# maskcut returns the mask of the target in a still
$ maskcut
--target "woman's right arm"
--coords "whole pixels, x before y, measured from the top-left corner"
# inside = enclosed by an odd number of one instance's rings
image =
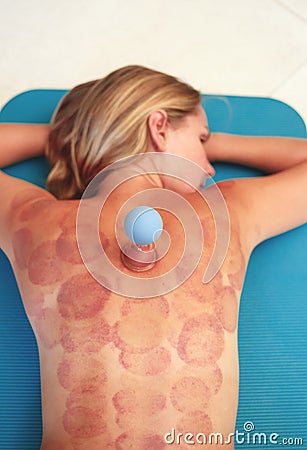
[[[307,139],[303,139],[279,137],[265,137],[243,136],[219,133],[213,133],[205,145],[205,147],[209,161],[225,161],[240,164],[257,168],[268,173],[275,173],[287,169],[307,160]]]
[[[2,123],[1,123],[0,124],[0,168],[1,168],[32,157],[43,155],[45,146],[46,146],[50,130],[49,125],[41,124]]]

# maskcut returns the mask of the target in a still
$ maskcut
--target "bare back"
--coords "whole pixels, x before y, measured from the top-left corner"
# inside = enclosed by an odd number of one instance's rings
[[[228,252],[220,270],[210,283],[202,284],[202,277],[213,250],[215,238],[214,221],[208,208],[193,195],[188,198],[201,220],[205,237],[205,244],[200,263],[188,280],[168,294],[148,299],[122,297],[107,290],[89,274],[81,259],[77,245],[75,224],[79,201],[38,200],[23,205],[31,196],[31,189],[18,194],[14,200],[13,241],[14,254],[11,261],[28,316],[38,341],[41,373],[43,418],[43,450],[167,449],[174,434],[182,449],[191,447],[178,434],[192,433],[197,449],[196,434],[222,433],[225,440],[234,431],[238,397],[237,326],[239,303],[249,252],[240,238],[239,219],[227,198],[231,222],[231,237]],[[166,256],[147,273],[132,276],[155,277],[175,265],[184,244],[182,231],[173,215],[163,213],[164,226],[175,243]],[[130,273],[121,263],[120,251],[115,239],[113,221],[117,209],[112,198],[105,208],[108,221],[100,221],[101,244],[112,262],[125,273]]]

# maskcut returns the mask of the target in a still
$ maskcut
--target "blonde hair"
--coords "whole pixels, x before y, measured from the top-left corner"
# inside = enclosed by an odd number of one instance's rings
[[[157,109],[164,109],[167,114],[169,122],[174,124],[188,114],[193,112],[200,101],[200,93],[187,84],[169,75],[140,66],[128,66],[115,71],[101,79],[82,84],[74,88],[64,96],[55,113],[51,123],[51,130],[46,150],[46,155],[52,167],[47,179],[47,187],[58,199],[80,199],[86,187],[96,174],[113,162],[127,156],[144,152],[150,147],[150,136],[148,126],[148,116]]]

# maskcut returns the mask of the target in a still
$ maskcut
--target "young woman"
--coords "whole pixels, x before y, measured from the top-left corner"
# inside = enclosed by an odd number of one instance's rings
[[[169,448],[172,437],[169,433],[174,429],[181,448],[202,448],[211,432],[223,435],[224,444],[212,444],[209,448],[222,449],[229,440],[228,448],[232,448],[238,398],[237,322],[240,296],[249,257],[254,247],[264,240],[305,223],[307,218],[307,141],[287,138],[259,138],[210,133],[198,92],[175,78],[140,66],[129,66],[112,73],[105,78],[78,86],[68,93],[59,106],[50,126],[9,124],[0,124],[0,165],[4,166],[45,152],[52,166],[47,183],[50,192],[0,172],[1,201],[0,210],[0,245],[12,264],[27,313],[37,339],[40,355],[43,425],[42,450],[161,449]],[[80,255],[76,235],[76,219],[81,196],[88,185],[100,171],[121,158],[148,152],[184,157],[199,166],[211,176],[214,172],[211,161],[229,161],[256,167],[271,174],[261,177],[226,181],[217,184],[227,205],[230,222],[230,241],[223,263],[215,277],[207,285],[201,281],[213,251],[216,237],[215,219],[209,207],[198,192],[184,192],[167,176],[140,174],[119,184],[106,199],[98,225],[101,244],[108,257],[120,273],[144,279],[162,276],[178,264],[185,245],[184,230],[174,215],[161,209],[164,227],[171,239],[169,251],[148,272],[134,273],[123,265],[114,225],[121,208],[133,196],[154,188],[160,199],[166,189],[177,191],[195,210],[207,239],[197,267],[189,278],[170,292],[152,297],[127,297],[107,289],[90,275]]]

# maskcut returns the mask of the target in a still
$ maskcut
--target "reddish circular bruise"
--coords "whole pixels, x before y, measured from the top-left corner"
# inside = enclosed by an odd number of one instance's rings
[[[113,404],[118,413],[123,415],[130,414],[134,415],[138,417],[148,416],[152,416],[162,411],[166,406],[166,397],[162,394],[160,392],[149,389],[143,388],[142,387],[138,390],[134,389],[124,389],[117,392],[112,398]]]
[[[67,399],[66,403],[66,407],[68,410],[79,407],[94,409],[100,413],[104,413],[106,409],[106,397],[102,389],[93,392],[89,391],[84,391],[84,389],[81,385],[81,387],[73,389],[70,393]]]
[[[92,262],[98,260],[105,251],[110,248],[110,243],[104,232],[100,231],[98,236],[96,229],[95,234],[89,235],[88,228],[85,229],[85,233],[80,233],[81,225],[80,228],[78,226],[78,235],[76,234],[77,239],[78,243],[83,240],[81,239],[86,239],[87,244],[91,238],[91,246],[87,246],[86,255],[86,262]],[[99,273],[98,278],[102,275]],[[85,238],[82,237],[85,235]]]
[[[67,433],[75,438],[89,438],[99,436],[105,432],[107,428],[107,426],[102,413],[98,410],[93,409],[84,407],[74,407],[65,411],[63,418],[63,425],[64,429]]]
[[[26,228],[21,228],[14,233],[12,237],[12,245],[16,262],[18,268],[22,270],[26,269],[30,251],[31,251],[33,243],[33,238],[32,234],[30,230]]]
[[[73,355],[70,354],[63,357],[58,367],[57,372],[58,379],[62,387],[67,390],[71,391],[82,388],[83,392],[93,392],[101,389],[102,385],[107,382],[107,375],[103,364],[99,360],[95,359],[90,356],[85,354]]]
[[[151,304],[147,307],[144,303],[140,303],[140,308],[138,309],[134,307],[130,313],[123,316],[121,320],[116,323],[114,327],[114,334],[113,341],[116,347],[125,352],[140,353],[144,353],[149,351],[158,346],[164,338],[166,334],[167,324],[167,319],[164,312],[162,312],[158,307],[154,313]]]
[[[154,434],[137,434],[134,431],[122,433],[116,440],[115,445],[115,450],[165,450],[166,446],[162,436]]]
[[[59,281],[63,278],[59,265],[60,267],[59,261],[56,255],[55,242],[50,240],[49,240],[36,247],[29,258],[28,266],[29,280],[34,284],[43,286],[52,284]]]
[[[178,355],[185,362],[193,366],[199,366],[203,367],[207,365],[216,362],[220,357],[223,351],[224,345],[224,340],[223,329],[219,320],[216,316],[206,314],[186,321],[179,337],[177,349]]]
[[[203,410],[207,407],[211,394],[210,388],[200,378],[192,377],[183,377],[172,386],[170,394],[170,398],[171,402],[175,409],[181,412],[191,411],[196,410]]]
[[[147,299],[143,299],[139,300],[133,299],[126,300],[123,304],[121,308],[121,313],[124,317],[130,314],[137,315],[141,315],[144,317],[148,317],[152,316],[160,318],[162,320],[166,319],[169,313],[169,304],[163,296]]]
[[[68,352],[75,352],[81,349],[88,353],[99,352],[103,346],[110,342],[111,337],[110,334],[110,327],[106,321],[102,318],[92,323],[82,323],[74,324],[66,323],[63,327],[62,332],[61,343],[64,349]]]
[[[42,227],[47,226],[49,230],[54,230],[61,229],[60,225],[64,218],[74,223],[76,219],[77,204],[73,201],[63,201],[59,202],[51,196],[47,197],[46,196],[38,197],[36,193],[36,196],[28,202],[23,205],[18,216],[18,219],[23,222],[31,222],[31,224],[36,223],[37,225]],[[47,216],[47,222],[45,226],[46,218]]]
[[[73,276],[61,285],[57,298],[59,312],[62,317],[68,320],[81,320],[95,317],[103,308],[110,295],[110,291],[107,290],[97,282],[87,273],[85,274]]]
[[[39,316],[35,320],[35,331],[37,332],[39,339],[45,348],[50,349],[54,347],[60,343],[61,337],[61,321],[60,321],[57,313],[54,309],[50,308],[44,308]]]
[[[187,293],[191,295],[196,296],[198,301],[202,302],[206,302],[212,297],[213,287],[217,285],[223,285],[223,276],[220,270],[208,284],[203,284],[203,280],[204,272],[200,269],[196,271],[198,274],[198,283],[195,283],[195,280],[191,276],[183,286]]]
[[[62,260],[74,264],[82,264],[83,262],[80,255],[79,250],[77,243],[75,230],[73,229],[69,231],[63,231],[56,241],[56,250],[57,256]]]
[[[45,215],[47,210],[55,204],[55,200],[53,199],[41,198],[37,198],[36,200],[32,200],[29,204],[26,204],[19,214],[19,220],[23,222],[29,221],[29,220],[33,221],[37,219],[38,217],[42,217],[43,209]]]
[[[218,295],[220,305],[219,316],[221,322],[225,330],[230,332],[234,332],[237,327],[238,313],[238,303],[235,290],[230,286],[226,286],[219,290]]]
[[[197,378],[204,382],[209,390],[209,396],[211,397],[217,394],[222,386],[223,380],[223,376],[222,372],[220,368],[217,364],[214,363],[209,365],[204,366],[206,367],[193,368],[191,374],[191,367],[187,365],[184,366],[178,375],[178,379],[186,377],[190,378],[192,376]]]
[[[75,264],[82,264],[83,262],[79,248],[79,243],[81,239],[86,239],[87,244],[91,238],[92,239],[91,246],[87,246],[86,259],[87,262],[91,262],[96,260],[102,255],[102,246],[104,250],[110,246],[109,241],[101,231],[98,238],[98,234],[93,236],[89,232],[87,228],[85,229],[85,233],[79,231],[85,227],[79,226],[77,232],[76,223],[67,223],[58,239],[56,244],[57,246],[57,253],[62,260]]]
[[[206,436],[213,432],[212,426],[212,422],[209,416],[201,411],[197,410],[186,413],[177,424],[175,429],[177,433],[180,432],[184,434],[191,433],[195,436],[200,433],[204,433]]]
[[[169,369],[171,362],[171,355],[169,351],[163,347],[157,347],[146,353],[139,354],[139,353],[122,352],[119,356],[119,360],[122,366],[126,369],[132,373],[143,376],[152,376],[160,374],[164,372]]]
[[[88,253],[89,249],[87,249],[87,258],[90,262],[96,259],[101,255],[101,245],[105,249],[109,247],[110,245],[109,241],[104,232],[98,229],[99,224],[95,213],[96,210],[89,206],[87,213],[83,211],[82,216],[82,221],[78,219],[78,207],[77,203],[72,205],[67,205],[68,211],[61,215],[58,220],[59,227],[63,230],[64,234],[68,233],[73,235],[77,241],[80,239],[84,239],[87,243],[89,239],[94,239],[94,246],[92,241],[91,243],[90,254]],[[87,208],[87,205],[83,201],[83,208]],[[96,219],[96,225],[94,224]]]
[[[222,285],[222,276],[221,272],[220,271],[208,285],[204,285],[201,280],[196,281],[194,277],[191,277],[180,287],[168,294],[168,299],[170,306],[172,317],[169,321],[169,327],[170,331],[168,337],[169,341],[173,347],[177,346],[179,334],[181,330],[181,323],[196,316],[199,316],[204,314],[219,315],[219,311],[221,307],[217,298],[214,288],[215,285]]]
[[[212,293],[206,296],[206,292],[202,286],[201,289],[197,289],[193,288],[188,292],[185,290],[178,289],[178,291],[172,293],[170,301],[172,308],[172,313],[176,318],[175,322],[177,322],[173,328],[178,328],[178,323],[206,313],[209,314],[217,314],[220,307],[218,302]]]
[[[38,200],[39,199],[39,195],[37,189],[38,188],[31,188],[33,187],[26,189],[17,193],[14,197],[11,204],[10,213],[16,215],[20,214],[21,211],[32,201]]]

